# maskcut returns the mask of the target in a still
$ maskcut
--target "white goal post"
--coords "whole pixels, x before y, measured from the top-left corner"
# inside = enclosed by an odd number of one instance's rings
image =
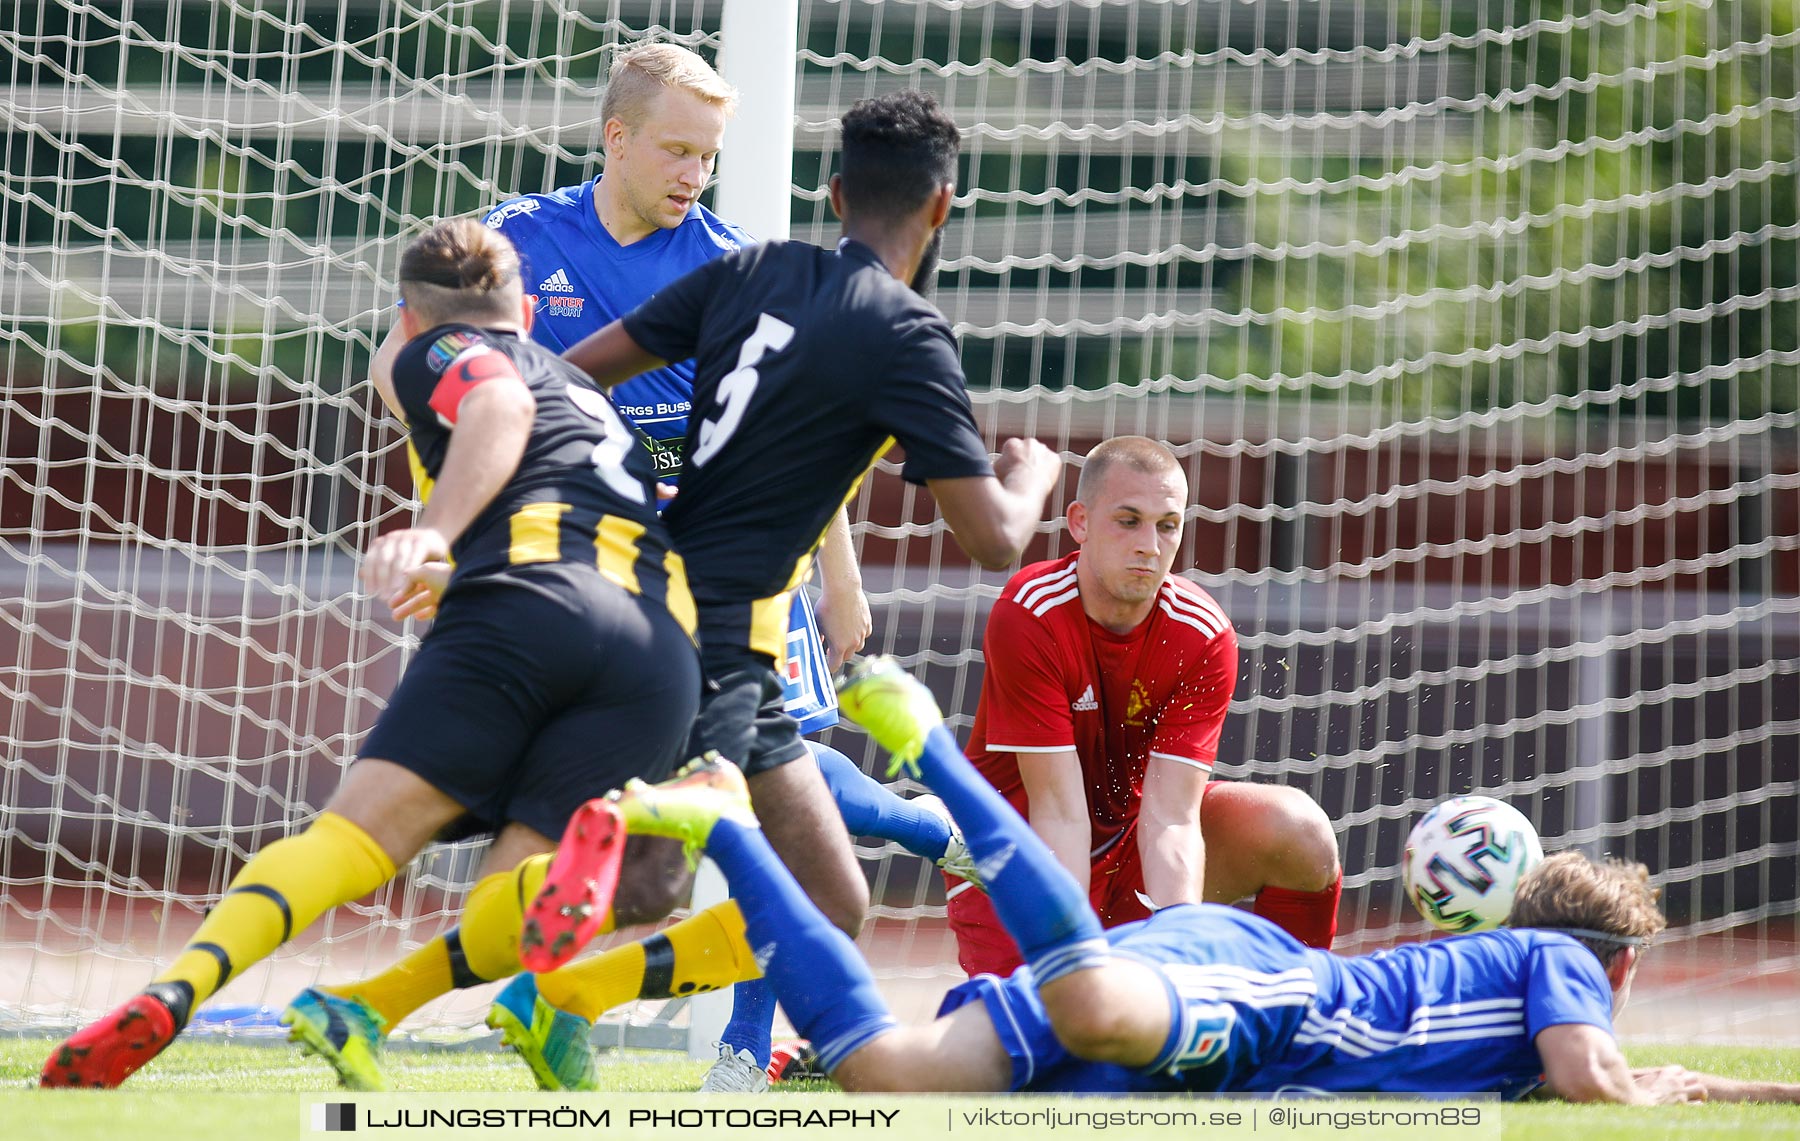
[[[1099,438],[1141,431],[1173,445],[1194,487],[1181,562],[1232,614],[1244,654],[1220,774],[1296,784],[1321,801],[1337,825],[1345,871],[1343,950],[1425,936],[1398,890],[1399,849],[1410,820],[1438,798],[1481,791],[1519,806],[1546,841],[1646,861],[1674,924],[1646,965],[1628,1034],[1800,1041],[1800,182],[1800,16],[1778,0],[1506,3],[1265,0],[797,0],[791,30],[763,13],[736,30],[722,0],[211,0],[19,0],[0,21],[0,742],[0,1032],[61,1029],[116,1002],[173,955],[252,850],[303,825],[331,793],[417,643],[354,589],[356,553],[413,509],[398,437],[366,383],[367,357],[388,322],[399,246],[426,222],[597,173],[599,92],[616,48],[655,35],[714,56],[746,95],[713,204],[756,233],[830,242],[837,232],[826,197],[839,115],[858,97],[909,85],[936,92],[964,129],[963,175],[935,297],[954,325],[983,431],[1041,437],[1075,465]],[[851,509],[877,625],[870,646],[920,672],[966,735],[980,684],[982,621],[1004,577],[971,569],[920,494],[883,462]],[[457,846],[430,852],[369,900],[336,911],[226,989],[216,1006],[253,1026],[309,982],[372,972],[454,922],[474,856]],[[923,1017],[957,973],[935,874],[912,856],[864,842],[876,907],[860,941],[902,1017]],[[488,990],[433,1003],[406,1030],[451,1035],[480,1024]],[[681,1041],[631,1029],[658,1013],[646,1006],[608,1018],[617,1040]],[[1071,550],[1059,516],[1043,524],[1032,558]],[[873,749],[851,730],[829,740],[873,769]]]

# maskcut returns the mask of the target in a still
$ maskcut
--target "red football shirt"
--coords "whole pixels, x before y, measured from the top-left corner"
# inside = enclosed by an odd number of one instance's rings
[[[1093,858],[1099,859],[1137,818],[1146,764],[1152,755],[1210,770],[1217,756],[1221,731],[1238,675],[1237,638],[1228,618],[1208,593],[1186,579],[1170,575],[1162,585],[1149,618],[1127,634],[1114,634],[1086,617],[1076,586],[1076,555],[1027,567],[1011,580],[989,616],[984,645],[986,669],[968,752],[977,767],[1022,814],[1029,815],[1016,755],[1076,750],[1084,773],[1093,828]]]

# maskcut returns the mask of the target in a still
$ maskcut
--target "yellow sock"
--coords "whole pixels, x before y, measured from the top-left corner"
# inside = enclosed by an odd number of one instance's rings
[[[320,987],[323,991],[342,997],[359,999],[382,1015],[390,1032],[403,1019],[430,1000],[448,992],[458,985],[452,965],[452,946],[458,933],[454,930],[447,935],[435,938],[374,977],[356,982]],[[487,980],[475,979],[460,985],[472,985]]]
[[[736,903],[728,900],[691,916],[651,937],[537,977],[538,992],[548,1003],[591,1021],[615,1007],[636,998],[669,998],[709,991],[762,975],[745,938],[743,917]]]
[[[510,871],[487,876],[471,890],[458,927],[464,964],[478,980],[498,980],[519,973],[518,944],[524,909],[540,888],[552,858],[550,854],[541,854],[526,859]]]
[[[486,876],[471,889],[458,927],[424,945],[379,974],[368,979],[320,988],[338,996],[358,998],[383,1015],[390,1029],[427,1002],[454,989],[472,987],[518,973],[517,945],[524,904],[538,891],[551,858],[546,854],[528,858],[511,870]]]
[[[386,854],[368,834],[345,818],[326,812],[302,833],[267,846],[248,862],[170,968],[156,978],[155,982],[184,982],[193,988],[195,1005],[212,995],[239,972],[263,958],[332,907],[363,897],[393,877],[396,868]]]

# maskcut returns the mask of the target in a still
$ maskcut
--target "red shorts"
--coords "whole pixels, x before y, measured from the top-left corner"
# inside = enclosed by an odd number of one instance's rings
[[[961,879],[946,877],[947,891],[964,888],[947,902],[949,924],[958,944],[958,965],[971,977],[984,972],[1008,977],[1022,962],[1018,948],[1002,926],[987,896]],[[1106,929],[1149,917],[1150,911],[1138,897],[1145,885],[1134,821],[1092,867],[1088,900]],[[1211,790],[1214,782],[1208,782],[1204,789]]]
[[[962,880],[947,878],[950,885],[964,884],[966,888],[947,902],[948,920],[957,942],[959,966],[970,976],[987,973],[1008,977],[1022,962],[1017,946],[1001,924],[987,895]],[[1090,882],[1090,902],[1105,928],[1148,917],[1150,912],[1136,896],[1144,885],[1134,828],[1127,831],[1094,868]]]

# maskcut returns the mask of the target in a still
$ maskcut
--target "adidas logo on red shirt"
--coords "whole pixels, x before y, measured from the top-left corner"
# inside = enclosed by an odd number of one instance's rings
[[[1084,690],[1080,697],[1071,704],[1071,710],[1077,712],[1097,711],[1099,707],[1091,683]]]

